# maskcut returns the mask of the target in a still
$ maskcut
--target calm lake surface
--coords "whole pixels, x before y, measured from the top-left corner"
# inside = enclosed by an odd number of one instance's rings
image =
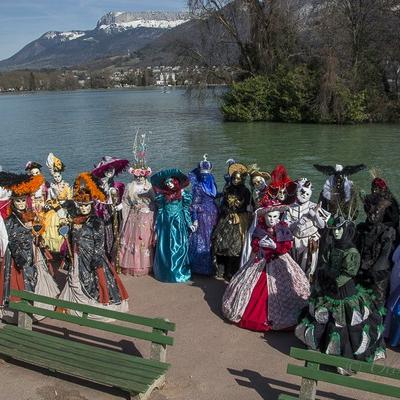
[[[60,92],[51,92],[0,96],[0,133],[2,148],[0,162],[4,170],[22,172],[28,159],[45,165],[47,154],[53,151],[66,165],[65,178],[71,182],[77,173],[88,170],[105,154],[132,159],[131,149],[136,128],[150,132],[148,139],[148,162],[154,171],[166,167],[178,167],[187,172],[193,168],[205,153],[209,153],[209,159],[214,162],[214,171],[219,183],[226,171],[225,162],[229,157],[244,163],[256,163],[270,172],[277,163],[282,163],[287,167],[291,178],[303,176],[313,180],[315,198],[325,178],[311,166],[315,163],[335,165],[364,163],[371,167],[379,168],[395,194],[400,197],[400,182],[398,168],[400,161],[400,125],[329,126],[324,125],[262,123],[224,123],[218,109],[218,99],[210,98],[201,103],[194,97],[189,98],[182,89],[151,88],[147,89]],[[363,172],[353,176],[359,187],[369,191],[370,178],[368,172]],[[126,175],[120,179],[126,181],[130,178]],[[43,169],[48,177],[47,167]]]

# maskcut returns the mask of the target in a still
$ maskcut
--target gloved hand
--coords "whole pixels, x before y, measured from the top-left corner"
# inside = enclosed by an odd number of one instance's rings
[[[259,245],[260,247],[265,248],[276,249],[276,243],[267,235],[260,240]]]

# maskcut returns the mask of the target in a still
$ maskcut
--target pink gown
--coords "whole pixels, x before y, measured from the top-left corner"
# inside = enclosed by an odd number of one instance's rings
[[[126,189],[122,200],[123,210],[122,208],[123,220],[121,235],[120,259],[119,260],[122,272],[127,275],[140,276],[147,275],[151,272],[153,257],[154,227],[154,193],[151,187],[151,184],[147,182],[142,186],[136,182],[131,182]]]

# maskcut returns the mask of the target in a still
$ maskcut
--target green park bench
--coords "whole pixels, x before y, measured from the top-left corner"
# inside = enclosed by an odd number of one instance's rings
[[[166,363],[166,345],[173,345],[173,338],[168,335],[168,331],[175,331],[175,324],[163,319],[149,318],[61,300],[38,295],[28,292],[12,290],[11,295],[20,298],[20,301],[10,302],[9,308],[18,312],[18,326],[10,325],[4,325],[0,332],[0,355],[44,368],[52,372],[57,372],[104,385],[124,390],[130,394],[131,399],[147,399],[154,388],[160,388],[164,383],[166,373],[170,365]],[[36,331],[32,331],[32,318],[33,314],[129,337],[151,342],[150,355],[148,359],[93,345],[71,340],[66,337],[62,337]],[[146,327],[148,331],[88,318],[90,314]],[[37,302],[80,312],[82,316],[74,316],[44,308],[39,304],[32,302]]]
[[[315,400],[317,382],[324,382],[345,387],[396,398],[400,398],[400,386],[395,386],[387,384],[375,382],[367,379],[363,379],[353,376],[343,376],[335,372],[324,371],[320,370],[320,366],[340,367],[345,369],[393,379],[399,381],[400,379],[400,369],[385,366],[385,365],[369,363],[350,359],[338,356],[327,355],[316,351],[302,349],[291,347],[290,356],[298,360],[306,361],[304,366],[289,364],[286,373],[297,376],[302,378],[300,393],[298,397],[285,394],[280,395],[278,400],[293,400],[297,399],[306,400]]]

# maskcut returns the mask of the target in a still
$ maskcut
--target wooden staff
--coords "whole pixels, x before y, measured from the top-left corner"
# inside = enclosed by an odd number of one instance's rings
[[[120,258],[119,260],[120,242],[119,227],[118,218],[118,212],[116,208],[118,200],[118,194],[116,189],[111,187],[110,191],[112,203],[113,211],[112,210],[113,224],[114,241],[115,255],[115,265],[116,271],[119,275],[121,273]]]

